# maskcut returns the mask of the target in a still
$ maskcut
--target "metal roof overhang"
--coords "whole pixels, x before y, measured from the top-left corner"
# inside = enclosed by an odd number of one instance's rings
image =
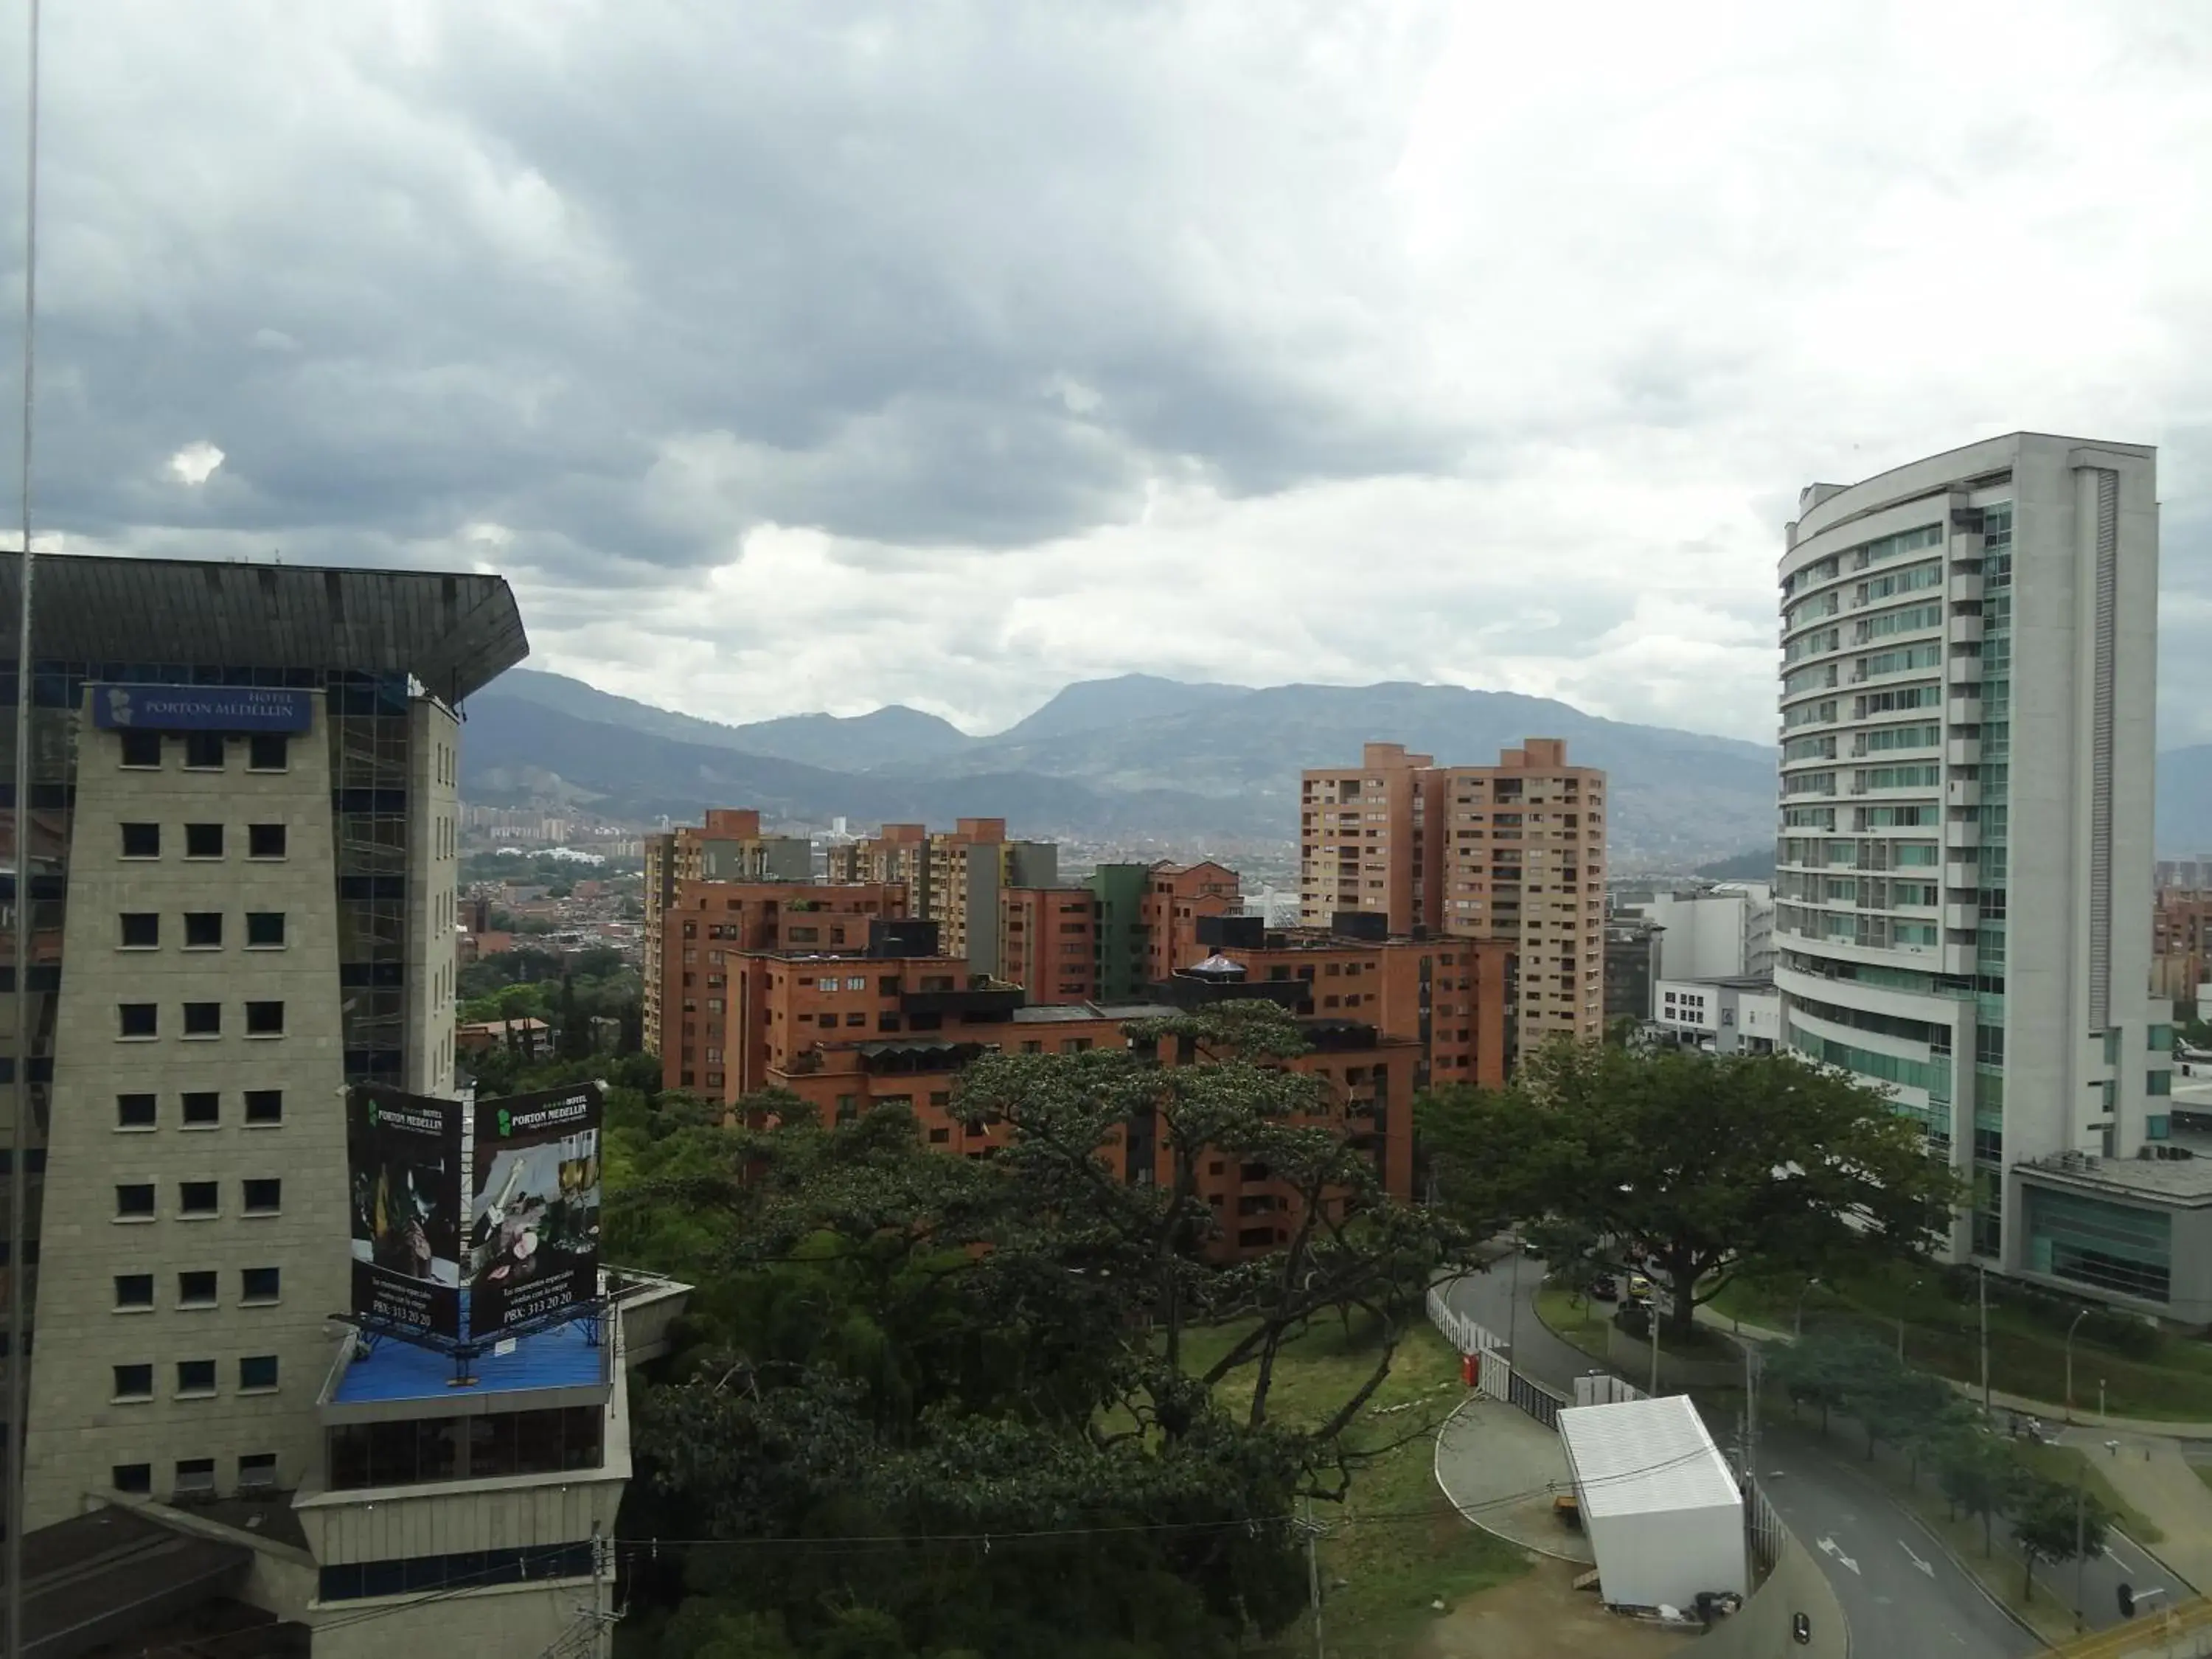
[[[41,553],[37,560],[33,616],[34,655],[40,659],[127,665],[178,664],[211,667],[289,668],[411,674],[450,707],[527,657],[528,642],[512,589],[499,575]],[[17,617],[21,593],[21,555],[0,550],[0,617]]]

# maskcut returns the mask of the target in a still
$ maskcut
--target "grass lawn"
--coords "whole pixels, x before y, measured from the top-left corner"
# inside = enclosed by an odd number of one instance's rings
[[[1606,1358],[1609,1311],[1604,1304],[1579,1299],[1564,1287],[1547,1280],[1539,1287],[1534,1298],[1539,1318],[1553,1334],[1600,1361]]]
[[[1979,1379],[1978,1313],[1974,1302],[1952,1302],[1935,1270],[1888,1267],[1808,1287],[1802,1302],[1805,1329],[1832,1332],[1852,1328],[1886,1342],[1895,1341],[1898,1318],[1905,1321],[1905,1357],[1911,1364],[1955,1380]],[[2073,1347],[2076,1416],[2095,1411],[2100,1382],[2104,1382],[2106,1410],[2118,1415],[2172,1420],[2212,1420],[2212,1343],[2169,1334],[2154,1357],[2132,1358],[2078,1336]],[[2027,1309],[1990,1302],[1990,1380],[1994,1388],[2039,1401],[2063,1405],[2066,1385],[2064,1329]],[[1794,1329],[1801,1304],[1795,1291],[1738,1283],[1725,1288],[1710,1305],[1715,1312],[1785,1332]]]
[[[1523,1554],[1467,1523],[1443,1498],[1433,1477],[1434,1428],[1464,1396],[1457,1354],[1425,1322],[1399,1345],[1391,1371],[1352,1432],[1354,1444],[1377,1453],[1358,1469],[1345,1503],[1314,1504],[1314,1518],[1328,1528],[1319,1548],[1328,1650],[1337,1659],[1401,1659],[1413,1652],[1439,1599],[1447,1605],[1527,1571]],[[1317,1421],[1352,1393],[1371,1368],[1374,1354],[1364,1331],[1329,1327],[1313,1329],[1278,1360],[1268,1414],[1287,1425]],[[1186,1339],[1186,1368],[1199,1370],[1227,1349],[1237,1334],[1234,1328],[1196,1332]],[[1310,1652],[1310,1628],[1301,1624],[1261,1652],[1286,1657]],[[1223,1397],[1239,1411],[1249,1399],[1249,1373],[1242,1373]]]
[[[2156,1545],[2166,1537],[2161,1529],[2124,1500],[2102,1473],[2097,1460],[2076,1447],[2045,1445],[2024,1441],[2010,1443],[2016,1460],[2034,1472],[2070,1489],[2079,1478],[2090,1496],[2102,1502],[2118,1518],[2118,1524],[2134,1540],[2147,1545]]]

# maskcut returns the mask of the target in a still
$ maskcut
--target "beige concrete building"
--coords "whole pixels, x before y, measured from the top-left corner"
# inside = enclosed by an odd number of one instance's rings
[[[1367,744],[1358,767],[1308,769],[1301,785],[1301,915],[1307,927],[1328,927],[1342,912],[1379,914],[1392,933],[1425,932],[1515,943],[1521,952],[1512,1020],[1517,1050],[1561,1035],[1590,1039],[1602,1033],[1607,787],[1602,770],[1569,764],[1562,739],[1531,738],[1503,751],[1496,766],[1442,766],[1396,744]]]

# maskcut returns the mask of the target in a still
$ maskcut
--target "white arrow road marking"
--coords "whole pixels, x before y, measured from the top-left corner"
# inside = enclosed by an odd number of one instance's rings
[[[1818,1542],[1818,1547],[1825,1553],[1829,1555],[1856,1575],[1861,1575],[1861,1571],[1856,1562],[1844,1553],[1831,1537],[1823,1536]]]
[[[1931,1562],[1917,1556],[1905,1541],[1900,1539],[1899,1542],[1916,1568],[1932,1579],[1935,1575]]]

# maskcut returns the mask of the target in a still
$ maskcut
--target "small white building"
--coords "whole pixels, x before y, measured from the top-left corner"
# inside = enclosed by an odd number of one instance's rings
[[[1608,1606],[1693,1609],[1700,1592],[1748,1593],[1742,1500],[1736,1480],[1687,1395],[1675,1395],[1564,1409],[1559,1413],[1559,1429],[1586,1531],[1595,1554],[1601,1598]]]
[[[1662,978],[1653,984],[1653,1016],[1654,1023],[1717,1054],[1771,1052],[1781,1040],[1781,999],[1771,980],[1760,976],[1685,979]]]

